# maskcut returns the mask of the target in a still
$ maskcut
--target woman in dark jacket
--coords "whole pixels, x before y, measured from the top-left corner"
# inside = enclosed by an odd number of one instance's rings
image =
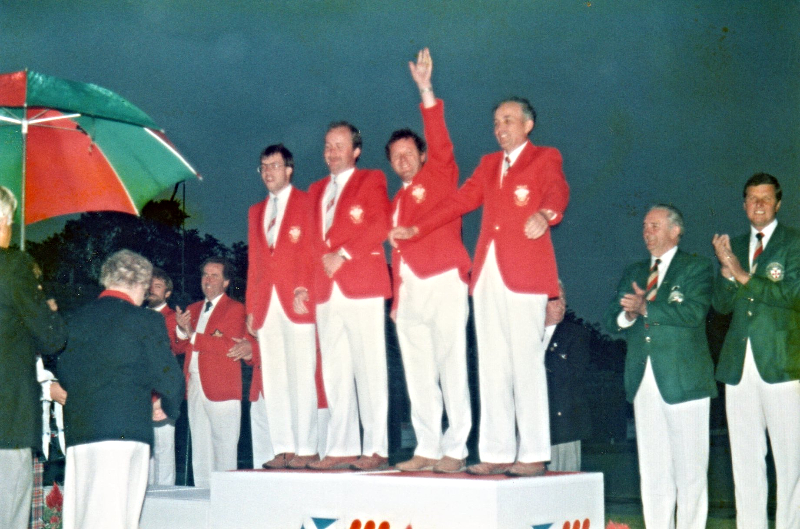
[[[161,315],[140,306],[150,285],[152,266],[144,257],[128,250],[121,250],[111,255],[102,266],[100,282],[106,289],[97,299],[77,311],[68,321],[68,346],[59,360],[59,379],[69,395],[64,409],[67,450],[64,508],[64,529],[118,528],[137,529],[146,490],[150,449],[153,443],[151,392],[162,394],[161,407],[170,418],[177,418],[183,394],[183,377],[169,346],[169,339]]]

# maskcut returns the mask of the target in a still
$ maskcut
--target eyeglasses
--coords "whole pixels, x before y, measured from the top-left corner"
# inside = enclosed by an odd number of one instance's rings
[[[256,170],[258,174],[261,174],[268,171],[273,170],[277,170],[281,168],[286,167],[286,165],[282,163],[275,162],[273,163],[265,164],[261,164]]]

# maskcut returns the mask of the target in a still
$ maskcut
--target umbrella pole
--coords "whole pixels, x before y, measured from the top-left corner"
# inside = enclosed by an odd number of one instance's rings
[[[22,162],[20,200],[20,249],[25,252],[25,215],[26,193],[27,145],[28,126],[27,113],[27,101],[23,105],[23,114],[21,126],[22,136]]]

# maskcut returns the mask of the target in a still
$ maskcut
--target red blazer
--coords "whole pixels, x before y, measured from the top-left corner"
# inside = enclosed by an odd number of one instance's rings
[[[161,310],[157,311],[164,316],[166,327],[170,342],[170,347],[174,355],[179,355],[184,353],[177,337],[176,326],[176,320],[175,311],[165,304]],[[158,400],[159,396],[157,393],[153,392],[152,401]]]
[[[259,399],[259,395],[263,395],[263,388],[262,367],[259,347],[257,341],[251,340],[253,344],[253,355],[251,360],[245,362],[252,367],[252,375],[249,396],[249,402],[255,402]]]
[[[269,198],[251,207],[249,211],[248,254],[248,275],[246,295],[246,311],[254,317],[253,328],[257,329],[262,326],[268,312],[274,285],[283,310],[292,322],[300,324],[314,323],[314,302],[313,298],[314,266],[312,254],[315,242],[313,236],[312,211],[313,205],[305,192],[292,188],[290,192],[274,249],[269,250],[264,229],[264,218]],[[309,292],[308,314],[296,314],[293,308],[294,292],[297,287],[305,287]]]
[[[550,230],[536,240],[528,239],[524,233],[525,222],[533,214],[543,208],[556,212],[556,217],[549,222],[551,226],[560,222],[569,199],[569,189],[562,170],[562,159],[558,150],[550,147],[539,147],[527,142],[514,164],[510,168],[501,188],[499,183],[503,157],[502,151],[484,156],[472,175],[442,209],[417,225],[422,236],[449,221],[483,205],[481,230],[476,249],[471,285],[472,292],[482,270],[490,243],[494,241],[499,269],[507,289],[520,293],[537,293],[558,297],[558,274]]]
[[[424,125],[425,137],[428,143],[427,160],[419,172],[414,176],[410,185],[399,190],[392,202],[391,211],[393,216],[399,203],[398,226],[414,226],[442,206],[442,202],[457,191],[459,173],[453,152],[453,147],[445,124],[443,102],[437,99],[437,105],[428,109],[420,105]],[[463,281],[467,283],[470,264],[470,259],[461,239],[461,217],[457,218],[430,232],[427,236],[407,241],[399,241],[398,248],[392,249],[393,295],[393,309],[396,309],[401,279],[399,272],[401,258],[418,277],[426,278],[457,268]]]
[[[246,330],[244,305],[223,294],[212,312],[204,333],[197,333],[194,345],[188,339],[180,340],[182,349],[186,354],[184,365],[184,372],[188,382],[188,370],[195,349],[200,353],[198,358],[200,377],[205,395],[210,401],[241,400],[242,392],[241,365],[226,356],[235,343],[233,338],[247,338],[252,343],[256,342]],[[190,305],[187,309],[191,311],[191,327],[196,328],[199,317],[204,307],[205,300]]]
[[[176,327],[176,318],[175,311],[166,304],[159,312],[164,316],[168,335],[170,339],[170,346],[174,355],[183,354],[183,350],[180,346],[177,336]]]
[[[329,300],[334,279],[344,295],[350,298],[391,297],[390,281],[382,243],[385,239],[390,225],[390,217],[385,175],[379,170],[356,169],[341,192],[331,226],[324,241],[321,234],[323,226],[322,204],[325,198],[325,190],[330,178],[326,177],[311,185],[308,192],[312,201],[317,243],[315,271],[315,285],[316,303],[323,303]],[[343,248],[350,256],[331,280],[325,273],[321,261],[322,254],[337,251]]]

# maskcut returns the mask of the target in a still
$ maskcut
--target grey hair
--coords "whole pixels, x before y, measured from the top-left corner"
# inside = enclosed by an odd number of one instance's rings
[[[684,231],[684,222],[682,213],[674,206],[667,204],[656,204],[651,207],[648,212],[655,210],[663,210],[667,212],[667,217],[669,221],[672,226],[678,226],[680,230],[680,235],[683,235]]]
[[[0,217],[6,217],[9,225],[12,220],[18,204],[17,200],[13,193],[6,186],[0,186]]]
[[[139,254],[129,250],[124,249],[111,254],[102,265],[100,278],[100,282],[104,287],[109,288],[113,286],[124,286],[131,289],[137,285],[149,286],[151,280],[153,267],[149,260]]]

